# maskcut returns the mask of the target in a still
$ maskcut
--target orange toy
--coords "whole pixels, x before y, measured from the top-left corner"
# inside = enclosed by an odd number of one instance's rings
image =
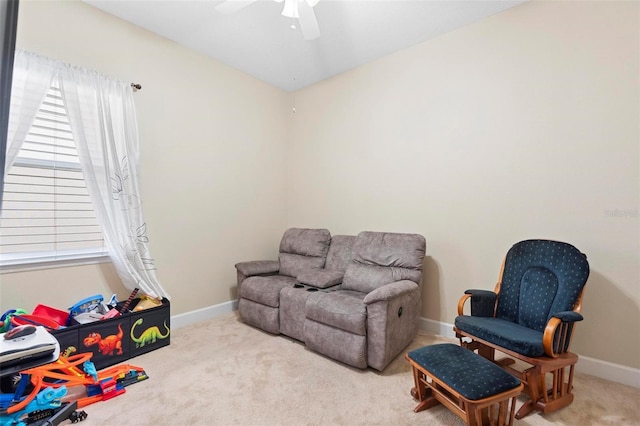
[[[66,357],[61,357],[55,362],[26,370],[22,371],[21,374],[30,375],[30,380],[33,386],[31,393],[23,400],[7,409],[7,414],[12,414],[24,408],[40,391],[42,387],[51,387],[56,388],[61,386],[94,385],[99,385],[102,380],[111,379],[115,380],[124,376],[131,371],[144,372],[142,368],[126,364],[118,365],[98,372],[97,378],[83,372],[78,366],[90,360],[92,353],[83,353]],[[79,409],[93,403],[103,400],[103,394],[81,398],[77,400]],[[47,379],[51,379],[56,381],[56,383],[44,381]]]

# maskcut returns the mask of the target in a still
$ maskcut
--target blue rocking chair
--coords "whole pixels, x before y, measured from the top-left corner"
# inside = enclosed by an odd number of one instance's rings
[[[535,410],[546,414],[567,406],[573,401],[572,385],[574,368],[579,356],[568,351],[575,323],[584,319],[580,313],[584,287],[589,275],[589,266],[585,255],[568,243],[545,240],[527,240],[515,244],[507,253],[494,291],[480,290],[467,290],[459,302],[454,328],[461,345],[498,364],[522,380],[525,385],[523,392],[530,396],[515,415],[518,420]],[[531,366],[522,371],[510,367],[517,359]],[[470,315],[463,314],[466,300],[470,300]],[[499,360],[494,359],[496,350],[509,356]],[[551,373],[552,381],[548,387],[546,380],[546,373]]]

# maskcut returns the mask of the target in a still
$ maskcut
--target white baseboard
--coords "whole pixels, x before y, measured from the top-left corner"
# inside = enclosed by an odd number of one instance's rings
[[[603,379],[638,388],[640,388],[640,369],[631,368],[626,366],[588,357],[579,354],[579,361],[576,365],[576,372],[591,375]],[[453,324],[441,322],[422,317],[420,319],[419,328],[424,331],[430,332],[448,338],[455,338],[455,334],[453,331]]]
[[[453,331],[453,324],[450,324],[437,321],[422,317],[421,316],[419,324],[419,329],[425,331],[438,335],[449,338],[456,338],[455,334]]]
[[[579,356],[579,360],[576,366],[576,372],[591,375],[600,378],[612,381],[637,388],[640,388],[640,369],[636,369],[622,365],[609,362],[580,355]]]
[[[237,310],[237,299],[224,303],[184,313],[171,316],[171,329],[177,329],[199,322],[215,318],[221,315]]]

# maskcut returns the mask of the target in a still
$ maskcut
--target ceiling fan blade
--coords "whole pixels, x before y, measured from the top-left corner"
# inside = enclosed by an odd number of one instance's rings
[[[235,12],[253,3],[258,0],[227,0],[214,7],[217,11],[223,14],[230,14]]]
[[[313,9],[306,1],[303,1],[298,4],[299,22],[302,33],[305,40],[314,40],[320,36],[320,32],[315,13]]]

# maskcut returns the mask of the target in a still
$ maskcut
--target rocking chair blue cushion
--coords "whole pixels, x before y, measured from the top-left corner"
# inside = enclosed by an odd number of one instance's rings
[[[580,295],[589,275],[589,266],[585,255],[573,246],[563,242],[544,240],[527,240],[515,244],[509,251],[505,259],[501,283],[496,297],[490,297],[486,291],[470,290],[472,315],[460,315],[455,320],[455,327],[478,338],[525,356],[536,357],[544,355],[543,336],[547,324],[553,316],[565,322],[581,321],[582,316],[572,310]],[[494,315],[490,314],[491,309],[486,309],[496,300]],[[478,305],[474,310],[474,303]]]
[[[500,318],[467,316],[458,316],[455,321],[455,325],[458,329],[463,330],[481,339],[495,344],[523,355],[531,357],[538,357],[544,355],[543,339],[543,333]]]

